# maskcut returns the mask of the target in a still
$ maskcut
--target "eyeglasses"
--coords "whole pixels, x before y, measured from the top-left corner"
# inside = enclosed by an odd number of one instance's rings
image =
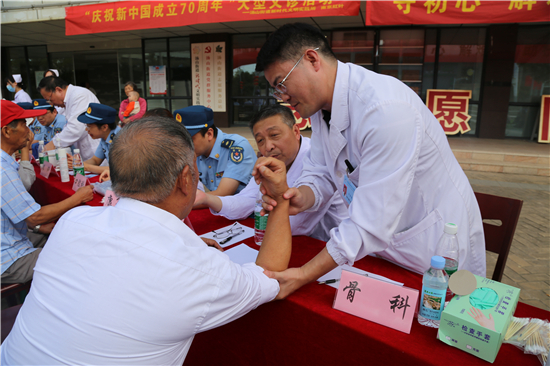
[[[235,236],[239,235],[244,232],[244,228],[240,227],[242,226],[237,226],[237,223],[234,223],[232,226],[222,231],[211,231],[215,234],[212,236],[216,239],[222,239],[226,238],[230,236]]]
[[[46,102],[51,104],[51,102],[52,104],[51,99],[53,95],[54,91],[52,91],[50,96],[49,99],[46,100]]]
[[[279,101],[283,101],[282,94],[287,94],[287,89],[284,83],[288,78],[293,71],[298,65],[305,55],[305,53],[304,53],[281,82],[280,82],[274,87],[275,91],[272,92],[272,96]],[[315,51],[319,50],[319,46],[313,50]]]

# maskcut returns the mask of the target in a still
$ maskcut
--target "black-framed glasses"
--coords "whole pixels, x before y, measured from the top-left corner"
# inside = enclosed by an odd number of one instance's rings
[[[274,91],[272,92],[272,96],[276,99],[280,101],[283,101],[282,94],[286,94],[287,93],[287,89],[284,83],[288,78],[293,71],[298,65],[305,55],[305,51],[300,58],[285,77],[284,77],[282,81],[280,82],[274,87]],[[312,50],[316,51],[319,50],[319,46],[316,48]]]

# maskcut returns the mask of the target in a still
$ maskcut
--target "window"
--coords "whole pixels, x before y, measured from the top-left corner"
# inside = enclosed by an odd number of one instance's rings
[[[530,138],[537,121],[542,95],[550,94],[550,67],[548,66],[550,58],[550,26],[535,26],[533,27],[519,27],[514,67],[505,136],[509,137]]]
[[[338,59],[342,62],[350,62],[364,67],[372,71],[374,67],[374,51],[375,31],[338,31],[332,33],[332,49]]]

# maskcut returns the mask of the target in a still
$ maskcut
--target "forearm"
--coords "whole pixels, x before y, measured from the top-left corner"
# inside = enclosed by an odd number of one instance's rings
[[[30,161],[30,156],[29,149],[28,149],[25,147],[20,150],[21,152],[21,161]]]
[[[281,199],[275,208],[269,215],[265,235],[256,262],[257,265],[267,270],[274,271],[282,271],[288,268],[292,246],[292,238],[288,211],[290,205],[288,200]]]
[[[60,217],[67,211],[80,204],[80,202],[77,197],[72,196],[58,203],[45,206],[42,206],[39,211],[36,212],[30,216],[25,220],[28,226],[33,227],[44,224],[49,223],[56,220]]]
[[[209,208],[216,212],[219,212],[222,208],[223,204],[221,200],[218,196],[207,193],[204,201],[203,203]]]
[[[303,285],[316,280],[323,275],[327,273],[338,266],[337,264],[330,255],[326,247],[320,252],[312,259],[307,263],[301,267],[302,272],[303,276],[301,280],[303,281],[302,285]]]
[[[85,172],[86,171],[96,174],[100,174],[102,173],[110,167],[106,166],[100,166],[85,162],[84,165]]]

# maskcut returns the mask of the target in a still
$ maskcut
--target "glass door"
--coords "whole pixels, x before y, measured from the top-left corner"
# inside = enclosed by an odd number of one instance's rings
[[[393,76],[400,80],[413,89],[416,93],[420,95],[422,88],[422,73],[424,49],[424,30],[415,30],[408,29],[404,30],[381,30],[380,33],[378,52],[378,72],[382,74]]]
[[[76,85],[87,88],[94,93],[102,104],[108,105],[114,108],[118,111],[120,104],[118,65],[117,52],[96,52],[90,53],[74,53],[74,60]]]

